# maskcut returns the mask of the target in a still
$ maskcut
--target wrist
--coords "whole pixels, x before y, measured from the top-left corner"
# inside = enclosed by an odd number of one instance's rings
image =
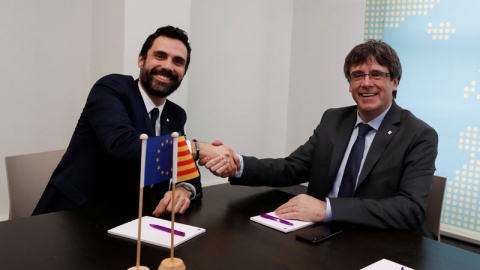
[[[191,140],[193,141],[196,149],[194,159],[194,161],[197,161],[199,159],[200,155],[200,149],[199,144],[196,139]]]
[[[190,184],[186,183],[177,183],[176,186],[178,188],[182,187],[183,188],[188,192],[190,192],[190,196],[189,199],[192,200],[196,197],[196,191],[194,186]]]

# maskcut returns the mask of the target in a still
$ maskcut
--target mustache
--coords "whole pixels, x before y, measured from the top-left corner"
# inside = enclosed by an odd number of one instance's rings
[[[152,69],[150,73],[152,75],[159,75],[167,77],[174,80],[178,80],[178,75],[172,71],[167,69],[159,68],[154,68],[156,69]]]

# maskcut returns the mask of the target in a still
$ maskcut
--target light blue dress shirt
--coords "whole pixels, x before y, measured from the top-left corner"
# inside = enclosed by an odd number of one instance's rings
[[[329,198],[337,198],[339,190],[342,180],[347,161],[354,143],[357,137],[359,129],[357,124],[363,123],[370,125],[373,129],[366,134],[365,139],[365,147],[364,152],[359,171],[356,181],[357,183],[360,174],[363,167],[364,162],[367,155],[372,142],[385,116],[389,110],[391,106],[381,114],[369,122],[365,123],[360,117],[357,110],[357,118],[354,129],[351,136],[349,143],[343,157],[342,162],[336,176],[332,189],[329,193],[326,199],[327,206],[326,213],[325,222],[331,222],[332,218],[332,214],[331,209]]]

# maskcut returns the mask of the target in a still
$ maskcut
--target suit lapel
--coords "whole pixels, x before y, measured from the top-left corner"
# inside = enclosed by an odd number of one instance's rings
[[[333,185],[333,181],[334,182],[342,161],[347,147],[356,121],[357,114],[357,110],[355,108],[348,116],[344,118],[337,133],[335,134],[333,139],[335,140],[332,156],[332,160],[328,178],[329,182]]]
[[[134,97],[132,101],[133,105],[133,118],[132,122],[138,131],[146,133],[150,137],[156,136],[155,131],[151,124],[150,117],[149,113],[146,108],[145,103],[139,91],[138,84],[138,79],[134,81],[131,87],[132,88],[133,96]]]
[[[397,132],[398,128],[398,124],[400,121],[401,108],[394,101],[389,111],[386,115],[379,128],[377,132],[367,155],[358,180],[357,187],[362,183],[375,165],[378,161],[393,138]]]

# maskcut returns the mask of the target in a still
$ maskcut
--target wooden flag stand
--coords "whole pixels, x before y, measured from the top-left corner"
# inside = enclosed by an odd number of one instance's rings
[[[182,260],[178,258],[174,258],[174,225],[175,211],[174,213],[175,205],[175,186],[177,182],[177,169],[178,147],[178,140],[179,134],[176,132],[172,133],[173,141],[173,156],[172,171],[173,169],[172,178],[172,200],[171,223],[172,221],[171,230],[171,257],[163,260],[160,265],[158,269],[161,270],[184,270],[186,269],[185,265]],[[141,234],[141,226],[143,206],[143,181],[141,185],[139,197],[139,208],[138,227],[137,248],[137,252],[136,265],[127,269],[129,270],[149,270],[149,268],[145,266],[140,266]],[[142,153],[141,168],[145,167],[145,159],[146,145],[148,137],[146,134],[143,134],[139,137],[142,141]],[[144,178],[145,177],[143,168],[141,172],[141,182]]]
[[[174,231],[175,213],[174,208],[175,210],[175,187],[177,180],[177,169],[178,147],[178,140],[179,134],[176,132],[172,133],[173,140],[173,161],[172,165],[173,169],[172,180],[172,200],[171,223],[171,254],[170,258],[164,259],[159,266],[158,270],[185,270],[186,266],[180,258],[174,258]]]
[[[171,254],[170,258],[164,259],[161,263],[158,269],[159,270],[183,270],[187,269],[183,261],[179,258],[175,258],[174,255],[174,223],[175,195],[175,183],[172,183],[172,202],[171,221],[172,225],[171,226]],[[174,144],[178,145],[177,139],[175,139],[179,136],[177,132],[177,137],[174,137]],[[174,171],[174,177],[176,177],[176,170],[175,168]],[[174,169],[176,165],[173,165]]]
[[[140,261],[140,257],[141,239],[141,225],[143,201],[143,188],[140,188],[140,196],[139,209],[138,228],[137,250],[137,253],[136,266],[134,266],[127,269],[130,270],[149,270],[149,268],[145,266],[141,266],[139,265]]]
[[[143,194],[144,188],[142,187],[140,188],[139,201],[139,208],[138,227],[137,248],[136,266],[131,267],[126,270],[149,270],[149,268],[145,266],[140,266],[140,261],[141,239],[141,225],[143,206]],[[145,165],[145,156],[146,142],[148,138],[147,134],[143,134],[139,137],[142,141],[142,163],[141,165],[143,169]],[[141,175],[141,182],[144,177],[143,172]]]

